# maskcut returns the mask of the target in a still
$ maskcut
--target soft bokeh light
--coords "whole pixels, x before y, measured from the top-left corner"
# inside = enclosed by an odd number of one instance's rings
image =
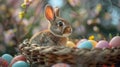
[[[72,35],[68,38],[72,41],[78,40],[83,38],[88,39],[89,39],[89,36],[91,36],[90,39],[93,39],[91,35],[94,35],[96,41],[98,41],[102,39],[111,40],[109,39],[116,35],[120,35],[120,13],[119,15],[120,9],[120,1],[118,0],[110,0],[112,1],[104,0],[63,0],[0,0],[0,55],[5,52],[12,53],[10,54],[15,55],[18,50],[17,46],[25,39],[28,38],[28,39],[32,37],[31,36],[38,32],[45,30],[49,28],[49,22],[46,18],[44,14],[44,10],[46,5],[49,4],[53,7],[55,8],[56,7],[60,8],[60,17],[63,18],[71,24],[73,29]],[[112,37],[108,35],[109,34],[113,35],[112,36]],[[14,50],[11,50],[12,48]],[[3,49],[4,51],[1,50]],[[8,50],[9,48],[10,50]]]

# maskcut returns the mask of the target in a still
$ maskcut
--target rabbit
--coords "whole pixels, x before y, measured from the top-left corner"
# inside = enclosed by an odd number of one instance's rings
[[[72,28],[70,24],[65,20],[58,15],[60,15],[59,10],[59,8],[57,8],[53,9],[53,7],[49,5],[47,5],[46,4],[45,9],[44,13],[45,11],[45,16],[48,21],[49,21],[49,25],[47,30],[44,30],[33,35],[30,39],[29,43],[34,44],[36,44],[42,46],[57,45],[66,45],[67,39],[68,36],[71,35],[72,31]]]

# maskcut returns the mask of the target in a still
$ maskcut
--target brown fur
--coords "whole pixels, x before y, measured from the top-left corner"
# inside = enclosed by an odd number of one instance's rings
[[[35,34],[30,40],[30,43],[37,44],[41,46],[42,46],[45,45],[43,46],[52,45],[65,45],[67,41],[67,38],[65,37],[59,37],[55,36],[51,33],[50,32],[49,30],[46,30]]]
[[[54,12],[54,9],[49,5],[47,5],[45,11],[45,15],[47,20],[49,20],[50,24],[48,30],[42,31],[33,35],[31,39],[30,38],[30,43],[35,44],[37,44],[41,46],[45,46],[56,45],[66,45],[67,39],[66,37],[70,35],[72,31],[71,25],[65,20],[63,18],[59,17],[59,9],[56,9]]]

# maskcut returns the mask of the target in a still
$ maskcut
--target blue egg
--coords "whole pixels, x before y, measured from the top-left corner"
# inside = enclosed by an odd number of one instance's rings
[[[13,58],[10,54],[6,54],[2,55],[3,60],[4,58],[9,64]]]
[[[31,66],[27,63],[23,61],[19,61],[15,62],[12,66],[13,67],[29,67]]]
[[[77,45],[77,48],[84,48],[91,49],[93,47],[91,42],[89,41],[85,41]]]
[[[58,7],[59,8],[63,6],[64,4],[65,6],[65,1],[63,0],[49,0],[48,3],[53,7]]]

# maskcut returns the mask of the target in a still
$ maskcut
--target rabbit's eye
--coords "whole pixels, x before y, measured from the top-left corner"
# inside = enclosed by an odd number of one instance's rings
[[[58,24],[58,26],[63,26],[63,22],[59,21]]]

